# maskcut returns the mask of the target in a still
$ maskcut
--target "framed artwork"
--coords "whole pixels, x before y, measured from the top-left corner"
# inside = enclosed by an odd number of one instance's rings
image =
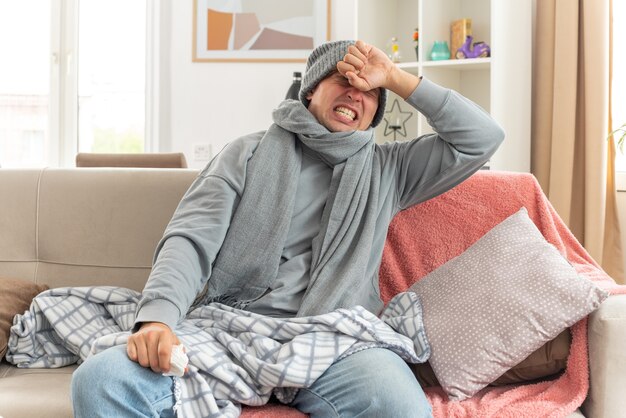
[[[193,62],[304,62],[314,48],[330,39],[330,20],[331,0],[194,0],[193,27]]]

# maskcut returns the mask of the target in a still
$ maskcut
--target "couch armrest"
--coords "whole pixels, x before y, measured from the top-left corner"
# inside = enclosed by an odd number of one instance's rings
[[[626,397],[623,390],[626,386],[626,295],[616,295],[610,297],[594,312],[590,315],[588,324],[590,385],[589,394],[582,407],[585,416],[589,418],[614,418],[623,417],[626,410]]]

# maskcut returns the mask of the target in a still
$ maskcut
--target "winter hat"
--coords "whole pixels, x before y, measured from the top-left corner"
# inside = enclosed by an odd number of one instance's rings
[[[302,81],[299,96],[301,102],[308,107],[310,102],[306,97],[308,93],[316,87],[318,83],[332,72],[336,70],[337,63],[343,59],[347,52],[349,46],[355,44],[355,41],[348,40],[330,42],[320,45],[312,52],[308,58],[304,75]],[[387,94],[387,90],[381,87],[380,91],[378,107],[371,124],[372,127],[376,127],[383,119]]]

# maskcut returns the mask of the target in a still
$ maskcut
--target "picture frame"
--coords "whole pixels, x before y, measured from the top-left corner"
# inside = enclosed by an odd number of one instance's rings
[[[330,39],[331,13],[331,0],[247,0],[234,1],[212,0],[194,0],[193,11],[193,29],[192,62],[304,62],[314,48]]]

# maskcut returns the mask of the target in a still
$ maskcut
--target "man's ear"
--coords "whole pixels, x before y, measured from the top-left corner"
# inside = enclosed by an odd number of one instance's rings
[[[312,97],[315,90],[316,89],[313,89],[309,91],[306,96],[306,99],[310,101]]]

